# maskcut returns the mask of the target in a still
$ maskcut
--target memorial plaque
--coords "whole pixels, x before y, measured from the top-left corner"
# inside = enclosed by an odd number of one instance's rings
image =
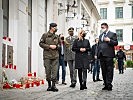
[[[11,46],[7,45],[7,64],[13,64],[13,46]]]
[[[2,66],[5,66],[5,62],[6,52],[6,45],[4,44],[2,44]]]

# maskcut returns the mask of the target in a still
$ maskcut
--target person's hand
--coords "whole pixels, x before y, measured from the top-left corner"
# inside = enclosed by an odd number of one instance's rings
[[[95,59],[97,59],[97,56],[94,56]]]
[[[57,46],[55,45],[50,45],[51,50],[52,49],[56,49]]]
[[[104,41],[109,42],[110,40],[110,38],[106,37],[104,37]]]
[[[86,48],[80,48],[81,53],[82,52],[86,51]]]

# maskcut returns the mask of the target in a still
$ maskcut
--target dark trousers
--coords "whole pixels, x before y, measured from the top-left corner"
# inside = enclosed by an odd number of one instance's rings
[[[99,79],[100,67],[100,61],[99,60],[95,60],[93,66],[93,80],[98,80]]]
[[[104,81],[105,87],[111,87],[112,88],[113,75],[114,71],[114,65],[113,58],[107,57],[102,57],[104,56],[100,57],[100,61],[102,72],[102,76]]]
[[[64,56],[60,56],[59,61],[58,70],[57,75],[57,79],[59,82],[59,74],[60,66],[62,66],[62,81],[65,82],[66,72],[66,68],[64,58]]]
[[[70,76],[71,82],[72,84],[76,84],[77,82],[77,70],[75,68],[75,61],[73,60],[68,60],[68,62],[67,60],[70,72]]]
[[[122,70],[124,70],[123,66],[124,64],[123,59],[118,59],[118,65],[119,73],[123,73],[124,71]]]
[[[90,63],[90,70],[89,70],[92,75],[94,64],[94,62],[92,60]]]
[[[85,82],[86,82],[87,78],[87,69],[78,69],[78,75],[80,84],[81,84]]]

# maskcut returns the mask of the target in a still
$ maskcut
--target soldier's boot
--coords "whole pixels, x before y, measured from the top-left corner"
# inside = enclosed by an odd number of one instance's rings
[[[51,91],[51,81],[48,81],[48,86],[47,91]]]
[[[58,90],[55,85],[55,82],[52,82],[52,84],[51,91],[56,92],[58,92]]]
[[[87,89],[86,82],[85,80],[83,85],[84,89]]]

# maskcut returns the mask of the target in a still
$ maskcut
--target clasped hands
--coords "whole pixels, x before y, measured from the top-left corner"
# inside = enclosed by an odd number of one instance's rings
[[[55,45],[50,45],[49,47],[52,49],[56,49],[58,47]]]
[[[85,52],[86,50],[86,48],[80,48],[81,53],[82,52]]]

